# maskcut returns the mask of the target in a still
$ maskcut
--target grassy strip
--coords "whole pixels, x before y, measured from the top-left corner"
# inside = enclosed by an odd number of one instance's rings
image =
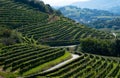
[[[8,73],[0,71],[0,76],[4,78],[16,78],[18,75],[16,73],[12,73],[8,72],[10,73],[6,72]]]
[[[18,72],[14,72],[2,71],[2,66],[0,66],[0,76],[4,78],[15,78],[19,76],[19,73]]]
[[[41,72],[50,68],[62,62],[71,58],[72,58],[71,54],[68,52],[64,52],[66,53],[62,56],[54,60],[43,64],[39,66],[28,71],[22,74],[25,76],[36,73]]]

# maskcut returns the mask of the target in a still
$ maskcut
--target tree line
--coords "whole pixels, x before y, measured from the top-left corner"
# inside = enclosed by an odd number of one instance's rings
[[[115,56],[119,57],[120,55],[120,40],[118,39],[107,40],[106,38],[106,40],[104,39],[105,40],[99,39],[91,38],[87,38],[85,39],[81,39],[81,45],[80,43],[81,51],[84,52],[88,52],[89,53],[102,55],[109,56]]]
[[[50,14],[55,14],[53,13],[60,15],[61,15],[61,12],[54,9],[48,4],[44,4],[44,2],[40,0],[15,0],[13,1],[20,2],[21,2],[31,6],[34,8],[35,8],[43,12]]]

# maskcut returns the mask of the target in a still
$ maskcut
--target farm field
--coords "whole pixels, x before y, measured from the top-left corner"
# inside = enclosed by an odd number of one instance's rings
[[[59,48],[55,49],[49,47],[41,46],[37,46],[25,44],[17,44],[15,45],[9,46],[1,49],[0,56],[0,66],[2,67],[0,67],[2,71],[10,72],[14,72],[15,75],[31,74],[32,73],[40,72],[49,68],[63,61],[71,58],[71,54],[67,52],[65,52],[65,50]],[[47,68],[46,66],[47,64]],[[0,75],[2,75],[1,73]]]
[[[120,65],[119,50],[120,40],[111,33],[106,32],[88,27],[85,25],[78,23],[73,20],[63,16],[60,12],[54,9],[49,5],[44,3],[43,1],[33,0],[0,0],[0,78],[82,78],[120,78]],[[89,44],[93,46],[94,47],[89,48],[85,48],[91,51],[95,50],[92,48],[97,47],[97,51],[93,52],[94,53],[95,54],[91,54],[92,52],[85,52],[83,51],[81,46],[82,44],[82,40],[85,41],[85,39],[89,41],[89,37],[92,41],[101,45],[99,46],[90,42],[82,46],[89,46]],[[98,51],[99,50],[103,52],[99,52],[99,53],[103,55],[98,55]],[[45,71],[53,67],[54,68],[49,71]],[[55,67],[55,66],[60,64],[63,63],[62,65]],[[118,53],[118,55],[117,55],[113,53]],[[105,56],[107,55],[107,52],[109,56]],[[110,52],[111,56],[109,54]],[[76,56],[76,58],[73,57]]]
[[[77,78],[75,77],[82,78],[80,77],[85,78],[119,78],[120,76],[120,63],[119,65],[120,59],[107,57],[95,55],[89,54],[79,53],[80,57],[79,58],[64,65],[59,68],[57,68],[52,71],[38,74],[38,75],[42,75],[37,77],[47,76],[45,77],[56,78],[67,78],[65,77],[73,78]],[[33,75],[32,77],[34,77]]]
[[[27,36],[27,37],[36,39],[39,43],[46,44],[53,46],[58,45],[66,45],[79,44],[79,39],[82,38],[93,37],[91,38],[109,39],[113,38],[113,35],[109,33],[104,32],[93,29],[90,28],[85,26],[78,23],[76,23],[72,20],[69,19],[62,16],[52,15],[39,11],[35,10],[32,6],[28,6],[28,5],[18,1],[16,2],[13,0],[1,0],[0,3],[1,7],[0,8],[0,24],[3,25],[8,26],[6,27],[14,29],[23,34],[23,36]],[[10,7],[9,9],[7,8]]]

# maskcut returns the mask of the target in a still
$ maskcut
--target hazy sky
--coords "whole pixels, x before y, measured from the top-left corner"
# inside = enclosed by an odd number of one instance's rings
[[[89,1],[91,0],[41,0],[43,1],[47,4],[49,4],[53,6],[61,6],[68,5],[75,2],[79,2],[82,1],[80,2]]]

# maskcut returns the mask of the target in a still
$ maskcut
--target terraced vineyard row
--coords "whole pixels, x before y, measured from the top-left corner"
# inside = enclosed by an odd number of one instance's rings
[[[14,1],[10,0],[0,0],[0,24],[2,25],[6,25],[10,27],[12,26],[13,28],[17,28],[23,26],[31,24],[35,24],[39,22],[42,22],[44,19],[44,24],[45,22],[45,21],[48,17],[48,15],[44,13],[38,11],[34,11],[34,10],[33,8],[29,8],[28,6],[24,4],[24,5],[21,3],[15,3]],[[38,18],[39,17],[41,18]]]
[[[0,64],[3,68],[3,70],[16,71],[18,70],[21,74],[29,70],[38,66],[42,64],[53,60],[64,55],[65,53],[65,51],[61,49],[53,49],[48,47],[44,47],[29,45],[25,44],[27,45],[20,44],[18,45],[14,45],[3,48],[2,47],[2,51],[0,55]]]
[[[108,33],[103,32],[83,26],[79,24],[77,24],[69,19],[66,18],[61,16],[55,16],[59,18],[60,19],[57,19],[52,22],[49,21],[54,19],[56,18],[51,17],[52,15],[35,10],[32,6],[27,6],[29,5],[20,2],[16,2],[13,0],[0,0],[0,24],[3,25],[7,25],[9,27],[15,28],[25,36],[26,34],[28,37],[32,37],[36,39],[39,43],[54,44],[58,43],[58,44],[62,42],[65,44],[76,44],[79,40],[81,38],[92,37],[104,39],[110,39],[114,37]]]
[[[45,9],[49,9],[46,11],[53,10],[48,6],[44,5],[44,4],[40,7],[32,0],[27,0],[28,2],[31,1],[34,3],[30,5],[29,4],[23,2],[26,0],[0,0],[0,27],[4,26],[10,28],[10,30],[15,30],[22,33],[22,34],[26,40],[33,37],[36,41],[34,45],[30,44],[24,44],[26,43],[20,44],[12,45],[2,48],[0,48],[0,76],[2,73],[2,77],[7,77],[4,75],[14,74],[16,78],[17,77],[29,76],[33,78],[37,76],[38,77],[45,76],[43,77],[48,77],[53,78],[51,77],[66,78],[70,77],[73,78],[102,78],[107,78],[111,77],[116,78],[120,78],[120,60],[118,59],[111,58],[89,54],[79,53],[80,57],[52,71],[43,73],[42,71],[47,69],[67,59],[66,53],[71,57],[71,54],[67,52],[63,49],[57,48],[53,48],[42,46],[38,46],[37,44],[41,43],[45,44],[54,45],[65,45],[76,44],[80,44],[80,39],[90,37],[94,38],[107,39],[112,39],[114,36],[111,34],[96,30],[77,23],[76,22],[66,18],[62,16],[60,16],[55,13],[53,14],[39,9],[44,7]],[[7,38],[3,39],[5,40],[0,39],[2,42],[7,41],[8,36]],[[8,76],[8,78],[14,78],[9,76]],[[35,0],[37,2],[39,0]],[[37,6],[38,8],[35,7]],[[38,41],[39,43],[36,42]]]
[[[104,38],[108,38],[108,39],[113,37],[113,36],[109,34],[107,36],[107,33],[101,32],[99,32],[96,30],[85,27],[82,27],[80,24],[78,27],[78,25],[65,21],[62,20],[58,21],[54,22],[56,23],[45,24],[37,26],[35,26],[32,30],[31,28],[31,25],[30,27],[28,26],[24,28],[24,27],[18,30],[21,32],[24,34],[25,34],[29,37],[31,37],[32,36],[40,42],[50,42],[54,43],[52,42],[57,41],[59,42],[60,41],[73,41],[71,40],[77,41],[78,39],[78,42],[80,38],[93,37],[104,39]],[[29,31],[25,31],[29,29],[30,29],[31,29],[31,30]],[[95,35],[96,34],[98,35]]]
[[[39,77],[44,76],[52,78],[56,77],[54,78],[120,78],[120,60],[112,59],[100,56],[88,54],[85,54],[81,53],[79,58],[63,66],[52,71],[39,74],[38,78]],[[31,77],[35,77],[34,75],[32,76],[31,74]]]

